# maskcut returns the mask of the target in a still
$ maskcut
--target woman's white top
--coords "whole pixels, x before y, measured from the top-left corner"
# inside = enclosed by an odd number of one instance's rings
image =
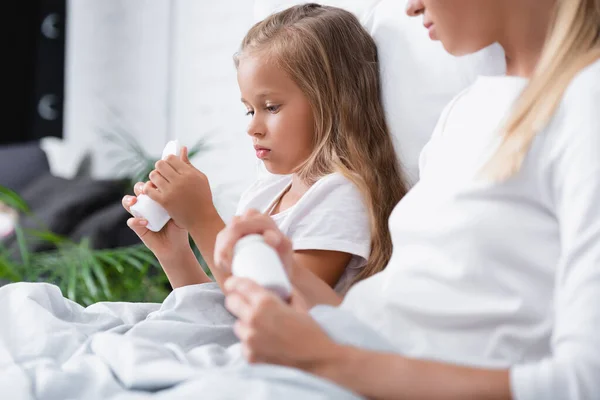
[[[570,85],[552,121],[535,139],[518,174],[503,183],[488,183],[477,174],[500,143],[499,131],[527,80],[511,77],[482,77],[447,107],[431,140],[422,152],[420,163],[420,181],[397,206],[389,220],[395,251],[387,269],[350,289],[342,306],[349,309],[392,341],[401,353],[408,356],[490,368],[511,368],[511,384],[514,397],[519,400],[600,399],[600,61],[578,74]]]

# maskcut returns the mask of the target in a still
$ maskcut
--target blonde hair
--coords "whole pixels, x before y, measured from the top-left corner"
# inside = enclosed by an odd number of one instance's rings
[[[557,0],[554,21],[541,56],[530,82],[516,102],[514,111],[506,123],[503,140],[498,150],[483,169],[483,175],[497,181],[508,179],[519,171],[529,148],[537,133],[547,125],[556,111],[567,88],[577,73],[600,58],[600,0]]]
[[[313,154],[295,172],[310,185],[323,176],[336,172],[343,174],[358,187],[363,197],[370,215],[371,233],[371,253],[366,265],[355,279],[354,283],[383,270],[391,257],[392,243],[388,225],[388,219],[394,207],[407,192],[407,188],[386,122],[382,105],[378,56],[376,44],[354,15],[341,9],[313,4],[306,4],[292,7],[269,17],[255,25],[248,33],[242,43],[240,52],[234,57],[237,68],[241,56],[253,52],[267,55],[294,80],[310,101],[315,122]]]

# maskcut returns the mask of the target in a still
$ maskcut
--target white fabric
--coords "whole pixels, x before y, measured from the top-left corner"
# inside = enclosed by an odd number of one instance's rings
[[[366,263],[370,253],[370,231],[369,216],[362,195],[353,183],[338,172],[319,179],[292,207],[271,216],[281,231],[292,240],[294,250],[323,250],[344,252],[353,256],[335,289],[342,292],[347,285]],[[273,203],[291,183],[292,175],[280,175],[264,174],[241,197],[236,214],[239,215],[250,209],[255,209],[266,213]]]
[[[162,304],[122,303],[98,303],[86,308],[65,299],[56,286],[38,283],[19,283],[0,287],[0,400],[55,400],[74,399],[97,400],[186,399],[197,398],[223,400],[243,398],[249,400],[360,399],[356,395],[323,379],[294,369],[264,365],[249,365],[244,361],[232,329],[235,318],[224,308],[224,295],[215,283],[176,288]],[[352,316],[337,309],[322,309],[314,316],[335,340],[342,334],[346,343],[359,345],[368,344],[370,348],[383,350],[390,347],[372,331],[359,325]]]
[[[363,18],[365,26],[377,44],[381,67],[383,99],[388,124],[395,139],[399,157],[406,169],[411,184],[418,180],[418,158],[423,146],[427,143],[444,108],[457,94],[473,83],[478,75],[503,75],[506,70],[504,53],[500,46],[494,45],[478,53],[462,57],[455,57],[448,54],[439,42],[431,41],[423,24],[422,18],[413,18],[406,15],[406,1],[392,0],[381,0]]]
[[[508,181],[495,185],[474,175],[499,144],[498,129],[526,82],[522,79],[507,77],[482,77],[448,107],[422,157],[421,180],[394,210],[389,222],[395,250],[387,270],[351,288],[343,305],[395,343],[401,353],[412,356],[487,367],[511,367],[512,389],[517,400],[593,399],[600,393],[600,180],[600,66],[600,61],[581,73],[571,85],[553,121],[534,141],[520,172]]]
[[[410,18],[405,13],[406,1],[398,0],[379,0],[358,2],[354,0],[327,0],[323,4],[341,7],[355,13],[377,44],[380,61],[384,104],[388,124],[395,139],[396,147],[401,161],[407,172],[409,183],[414,184],[418,179],[418,157],[424,145],[428,141],[445,106],[460,92],[472,84],[478,75],[503,75],[506,70],[504,53],[500,46],[494,45],[475,54],[463,57],[455,57],[448,54],[438,42],[432,42],[422,24],[422,18]],[[291,5],[308,2],[297,0],[255,0],[255,19],[260,20],[272,12],[279,11]]]

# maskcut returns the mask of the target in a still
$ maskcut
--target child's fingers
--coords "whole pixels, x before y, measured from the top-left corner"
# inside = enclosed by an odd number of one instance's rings
[[[180,175],[168,162],[163,160],[160,160],[156,162],[155,167],[156,171],[158,171],[167,181],[171,182],[175,179]]]
[[[181,160],[187,164],[191,164],[191,163],[188,157],[189,155],[187,146],[184,146],[181,150]]]
[[[137,199],[135,196],[124,196],[122,200],[122,204],[124,208],[125,208],[127,212],[131,213],[130,208],[132,206],[136,203]]]
[[[144,183],[142,187],[143,188],[142,190],[143,194],[153,198],[152,195],[158,193],[158,189],[154,183],[151,181],[147,181],[149,182]]]
[[[127,224],[140,238],[143,236],[148,232],[147,225],[148,224],[147,220],[140,218],[130,218],[127,220]]]
[[[143,191],[144,189],[144,183],[142,182],[137,182],[134,186],[134,192],[136,196],[138,196],[144,193]]]
[[[169,183],[167,179],[159,172],[155,170],[153,170],[149,175],[150,180],[159,190],[163,190],[166,189]]]
[[[173,155],[169,155],[165,160],[174,170],[180,173],[186,170],[190,166],[194,167],[189,160],[188,155],[188,148],[184,146],[181,150],[180,157]]]

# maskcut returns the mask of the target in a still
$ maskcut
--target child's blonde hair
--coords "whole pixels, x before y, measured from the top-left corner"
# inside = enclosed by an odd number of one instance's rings
[[[537,67],[530,82],[517,101],[515,110],[505,126],[503,143],[488,164],[484,167],[483,174],[497,181],[505,180],[515,174],[520,168],[531,144],[537,133],[549,123],[570,83],[578,72],[600,58],[600,0],[557,0],[554,22]]]
[[[389,261],[392,251],[392,243],[388,227],[388,219],[394,207],[406,193],[407,188],[385,119],[381,96],[380,78],[377,48],[375,42],[353,14],[342,9],[314,4],[306,4],[292,7],[269,17],[255,25],[248,33],[242,43],[240,53],[235,55],[236,68],[241,57],[248,54],[257,54],[268,57],[288,74],[302,90],[311,104],[315,122],[314,132],[314,150],[309,159],[295,172],[309,184],[328,174],[338,171],[349,179],[360,189],[370,214],[371,228],[371,252],[367,265],[356,278],[356,282],[383,270]]]

